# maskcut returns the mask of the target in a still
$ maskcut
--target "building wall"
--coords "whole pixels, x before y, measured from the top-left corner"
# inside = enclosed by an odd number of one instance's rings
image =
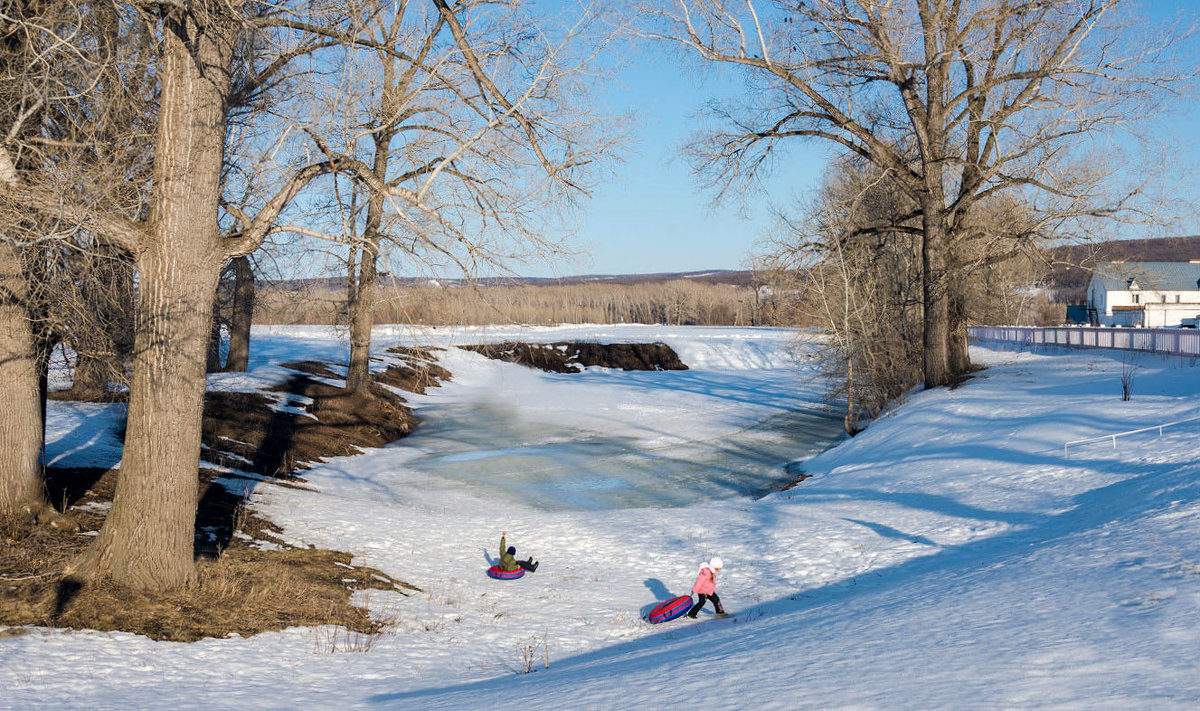
[[[1089,303],[1096,311],[1099,323],[1103,325],[1162,327],[1178,326],[1182,318],[1193,318],[1200,314],[1200,290],[1182,291],[1164,291],[1136,289],[1107,291],[1098,277],[1093,276],[1088,288]]]
[[[1179,326],[1182,319],[1189,318],[1195,318],[1200,312],[1200,303],[1184,303],[1181,298],[1181,303],[1150,303],[1145,306],[1144,326],[1154,328]]]

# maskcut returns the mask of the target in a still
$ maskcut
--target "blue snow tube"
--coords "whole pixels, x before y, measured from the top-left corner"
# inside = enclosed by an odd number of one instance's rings
[[[647,621],[654,624],[672,620],[681,616],[689,610],[693,603],[691,596],[679,596],[662,602],[651,609],[647,616]]]
[[[519,578],[525,574],[525,570],[519,567],[515,570],[511,571],[502,570],[498,565],[494,565],[485,571],[489,577],[501,580],[511,580]]]

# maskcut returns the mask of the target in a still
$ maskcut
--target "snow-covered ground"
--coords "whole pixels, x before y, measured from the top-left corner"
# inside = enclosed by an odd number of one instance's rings
[[[1120,401],[1121,356],[1097,351],[1017,352],[973,349],[972,357],[988,369],[958,389],[920,392],[862,434],[802,463],[813,479],[758,500],[737,493],[737,460],[757,460],[751,478],[763,475],[762,451],[778,452],[781,417],[817,406],[820,386],[807,358],[788,349],[796,334],[778,330],[580,326],[475,330],[379,328],[376,346],[505,340],[667,341],[692,370],[637,374],[593,368],[581,375],[545,374],[452,349],[442,354],[454,382],[410,400],[435,436],[416,435],[386,448],[329,462],[305,473],[317,493],[267,486],[255,490],[255,502],[296,541],[339,548],[423,590],[409,597],[375,591],[363,601],[395,625],[365,653],[329,652],[332,630],[303,629],[190,644],[156,643],[133,635],[45,630],[0,640],[0,708],[247,708],[560,709],[690,708],[729,709],[1196,708],[1200,699],[1200,421],[1064,451],[1066,441],[1200,416],[1200,369],[1178,360],[1143,357],[1130,402]],[[254,367],[248,376],[220,376],[219,387],[249,387],[281,377],[267,361],[344,357],[345,343],[319,328],[257,330]],[[54,403],[52,458],[112,460],[111,407]],[[659,599],[688,592],[698,564],[714,553],[726,561],[717,589],[733,616],[647,625],[639,615]],[[541,559],[539,571],[512,583],[483,576],[503,528],[520,551]],[[694,491],[688,502],[597,494],[647,486],[646,469],[683,473],[674,484]],[[454,438],[442,421],[461,422],[473,439],[434,464]],[[727,494],[694,477],[698,461],[727,479]],[[593,462],[583,455],[600,439]]]

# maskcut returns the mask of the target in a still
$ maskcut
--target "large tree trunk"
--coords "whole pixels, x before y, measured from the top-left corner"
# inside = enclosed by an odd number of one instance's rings
[[[20,246],[8,241],[28,229],[35,230],[37,222],[32,220],[4,227],[15,227],[10,234],[0,234],[0,515],[36,516],[47,508],[41,470],[44,439],[44,416],[40,367],[39,340],[34,328],[33,284]],[[0,31],[0,73],[18,78],[38,51],[28,35],[14,27]],[[0,103],[0,122],[7,129],[15,124],[21,109],[12,94],[7,93]],[[16,19],[33,17],[38,9],[32,1],[6,3],[5,11]],[[31,151],[15,157],[17,171],[24,174],[35,172],[40,166]],[[23,139],[32,138],[39,130],[40,117],[26,117],[19,133]]]
[[[40,459],[43,441],[43,426],[36,341],[28,303],[30,289],[17,250],[9,244],[0,241],[0,400],[4,404],[0,409],[0,515],[35,515],[45,506]]]
[[[377,265],[380,247],[380,234],[384,205],[384,195],[372,190],[368,205],[357,284],[352,286],[350,305],[350,337],[351,345],[346,384],[347,391],[368,395],[370,382],[369,355],[378,281]],[[386,176],[391,142],[394,133],[384,130],[376,136],[374,162],[373,168],[377,176]]]
[[[923,198],[922,285],[924,311],[923,316],[923,367],[925,388],[941,387],[951,381],[948,356],[949,342],[948,307],[945,282],[945,254],[947,237],[943,215],[945,208],[940,194]]]
[[[148,243],[136,258],[139,279],[138,324],[125,444],[114,502],[100,534],[74,568],[82,578],[108,577],[119,583],[150,591],[174,588],[189,584],[195,577],[193,554],[206,349],[211,327],[216,285],[225,259],[217,229],[225,123],[225,99],[228,94],[234,24],[210,16],[202,26],[187,11],[166,10],[160,71],[162,89]]]
[[[235,282],[231,317],[229,328],[229,350],[226,358],[225,371],[242,372],[248,369],[250,337],[255,301],[255,278],[249,258],[245,256],[232,259]]]

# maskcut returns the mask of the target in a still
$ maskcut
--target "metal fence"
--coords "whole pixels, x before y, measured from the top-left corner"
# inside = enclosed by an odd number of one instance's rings
[[[1200,416],[1185,419],[1122,432],[1075,440],[1065,442],[1063,448],[1064,456],[1069,456],[1068,447],[1094,443],[1111,441],[1113,449],[1117,449],[1117,442],[1118,438],[1149,432],[1157,431],[1159,437],[1163,436],[1164,429],[1181,425],[1200,421]]]
[[[1026,346],[1053,345],[1081,348],[1097,348],[1127,350],[1193,357],[1200,357],[1200,330],[1191,329],[1111,328],[1085,327],[1017,327],[969,326],[968,331],[971,341],[997,341]]]

